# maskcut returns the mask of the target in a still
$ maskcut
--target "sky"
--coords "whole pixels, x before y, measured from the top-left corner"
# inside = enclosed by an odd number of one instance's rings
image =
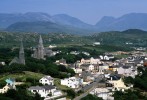
[[[132,13],[147,13],[147,0],[0,0],[0,13],[17,13],[36,12],[43,12],[47,13],[51,15],[60,14],[67,14],[71,16],[75,17],[87,23],[95,25],[103,16],[112,16],[117,18],[125,14]]]

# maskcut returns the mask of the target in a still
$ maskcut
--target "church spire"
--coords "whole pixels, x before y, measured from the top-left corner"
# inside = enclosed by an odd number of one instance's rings
[[[20,64],[24,64],[25,66],[25,60],[24,53],[24,49],[22,39],[21,42],[19,54],[19,62]]]
[[[42,46],[43,42],[41,35],[40,34],[39,40],[39,44],[41,44]]]
[[[24,49],[22,39],[21,41],[20,49],[19,53],[24,53]]]

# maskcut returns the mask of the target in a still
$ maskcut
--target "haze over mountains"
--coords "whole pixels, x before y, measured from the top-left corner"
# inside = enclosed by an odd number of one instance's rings
[[[0,16],[0,28],[3,28],[8,31],[30,32],[48,33],[53,32],[62,32],[76,34],[88,34],[97,32],[110,31],[121,31],[129,29],[138,29],[147,30],[147,13],[132,13],[124,15],[118,18],[116,18],[109,16],[104,16],[101,20],[96,23],[96,25],[91,25],[84,22],[83,22],[77,18],[64,14],[60,14],[54,15],[52,16],[46,13],[36,12],[30,12],[23,14],[19,13],[15,14],[7,14],[1,13]]]

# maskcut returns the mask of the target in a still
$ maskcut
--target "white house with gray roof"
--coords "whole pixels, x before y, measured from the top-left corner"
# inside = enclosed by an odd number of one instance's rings
[[[47,97],[49,93],[50,94],[54,94],[55,90],[56,92],[56,87],[55,87],[51,85],[46,85],[44,86],[32,86],[29,88],[27,89],[30,91],[34,94],[37,93],[42,97]]]
[[[46,76],[42,77],[39,81],[39,83],[42,83],[44,85],[54,85],[54,79],[50,76]]]

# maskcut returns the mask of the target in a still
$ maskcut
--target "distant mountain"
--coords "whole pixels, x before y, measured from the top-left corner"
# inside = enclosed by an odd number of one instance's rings
[[[0,14],[0,29],[4,29],[4,28],[9,31],[30,32],[37,32],[41,33],[56,32],[62,32],[76,34],[80,34],[84,35],[91,34],[99,32],[114,31],[123,31],[129,29],[139,29],[147,31],[147,13],[132,13],[124,15],[118,18],[111,17],[105,16],[95,25],[90,25],[74,17],[64,14],[59,14],[52,16],[46,13],[36,12],[27,12],[29,13],[21,14],[22,13],[14,14]]]
[[[95,25],[98,26],[100,28],[101,27],[105,27],[110,24],[114,21],[115,21],[115,18],[113,17],[105,16]]]
[[[121,31],[129,29],[138,29],[147,30],[147,13],[129,13],[131,14],[127,14],[122,16],[118,18],[108,17],[103,17],[96,25],[97,29],[100,31]]]
[[[44,21],[37,21],[35,22],[18,22],[13,24],[9,26],[6,30],[12,32],[30,32],[45,33],[65,33],[78,34],[85,35],[90,33],[90,31],[85,29],[86,30],[78,28],[77,28],[70,26],[65,26],[54,23],[47,21],[48,22]]]
[[[70,15],[62,14],[58,14],[53,16],[52,15],[53,20],[57,23],[63,25],[67,25],[71,26],[85,29],[86,28],[91,29],[89,28],[93,28],[93,26],[83,22],[80,20],[74,17],[68,16]]]
[[[23,14],[19,13],[13,14],[0,13],[0,28],[5,28],[12,24],[16,23],[17,22],[30,22],[41,21],[45,21],[54,22],[50,15],[46,14],[47,13],[35,12],[30,12]]]

